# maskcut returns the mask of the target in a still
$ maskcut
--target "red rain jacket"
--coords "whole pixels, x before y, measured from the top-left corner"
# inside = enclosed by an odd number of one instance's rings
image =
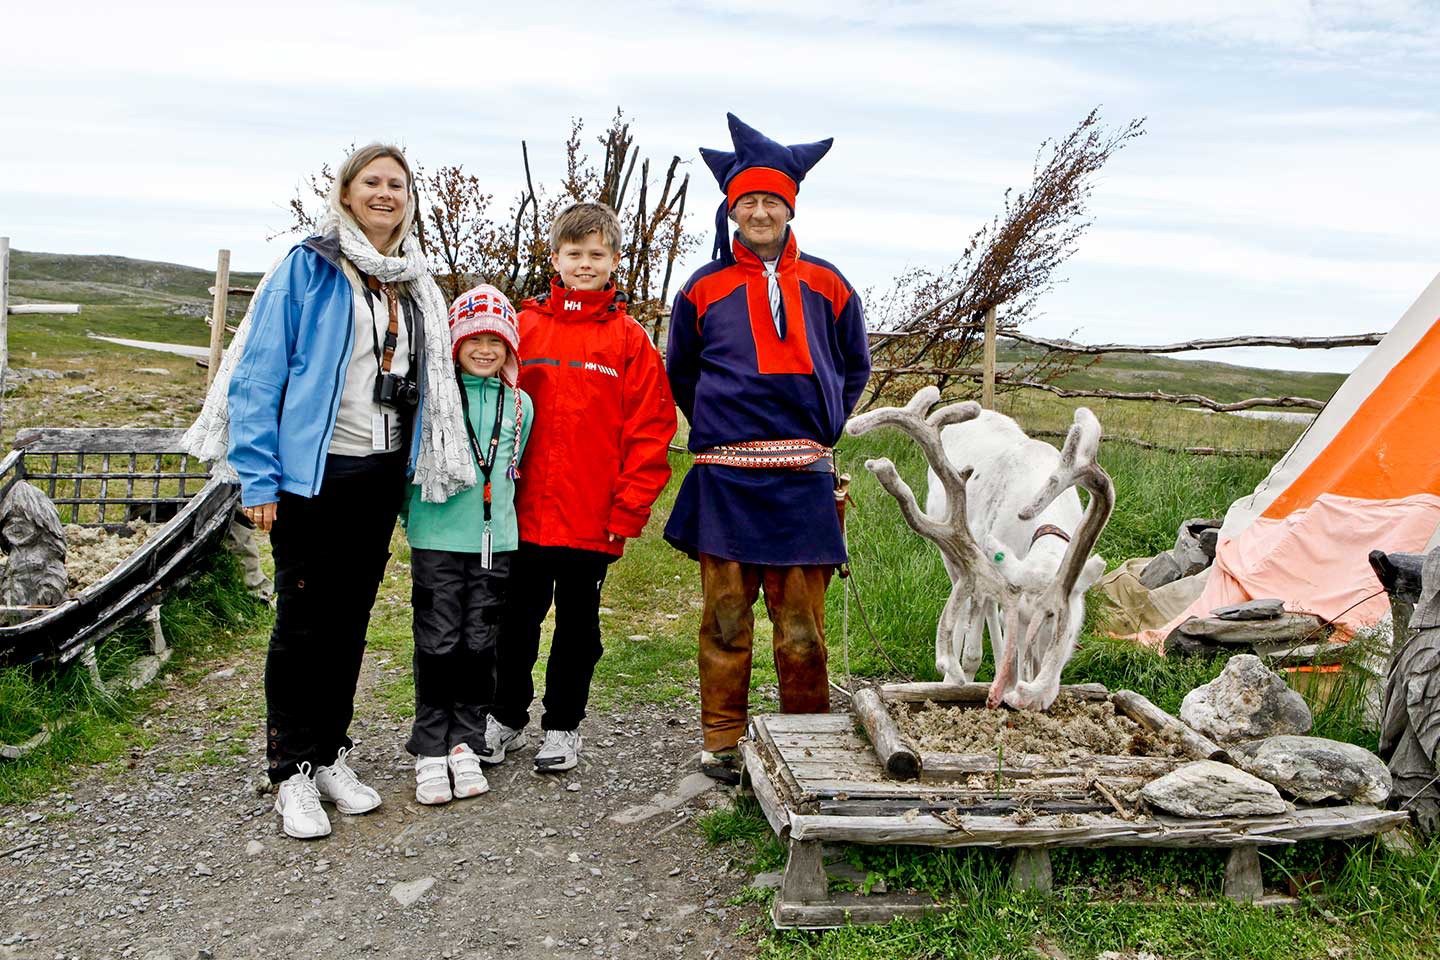
[[[675,406],[659,354],[640,325],[627,314],[623,298],[612,287],[599,291],[569,291],[555,278],[549,295],[524,301],[519,317],[521,363],[520,386],[534,401],[535,417],[517,485],[516,507],[520,540],[544,546],[572,547],[620,556],[624,540],[610,541],[607,534],[633,539],[641,534],[653,504],[670,478],[667,448],[677,426]]]

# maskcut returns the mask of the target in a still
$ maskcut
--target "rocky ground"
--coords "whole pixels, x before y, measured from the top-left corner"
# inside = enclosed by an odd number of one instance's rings
[[[726,852],[707,846],[694,823],[697,813],[728,802],[726,790],[694,772],[699,720],[690,702],[593,715],[584,722],[582,765],[560,777],[535,775],[529,763],[536,741],[491,772],[491,793],[434,809],[414,803],[411,759],[401,750],[405,724],[377,709],[368,693],[386,665],[371,657],[357,702],[355,767],[385,798],[380,810],[358,818],[332,814],[333,835],[304,843],[281,835],[271,796],[260,793],[263,654],[252,651],[235,656],[193,687],[172,679],[126,760],[94,771],[79,770],[70,786],[23,807],[0,808],[0,958],[175,959],[181,958],[364,956],[395,958],[569,957],[706,958],[749,954],[739,927],[760,917],[759,907],[728,905],[750,879]]]

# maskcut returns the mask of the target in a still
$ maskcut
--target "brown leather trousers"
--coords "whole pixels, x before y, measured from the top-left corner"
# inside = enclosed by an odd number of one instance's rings
[[[767,611],[773,627],[773,644],[782,713],[823,713],[829,710],[827,655],[823,631],[825,592],[834,570],[831,566],[764,566],[699,555],[704,605],[699,635],[699,670],[704,748],[711,752],[733,747],[744,733],[747,721],[754,621],[753,606],[763,585]]]

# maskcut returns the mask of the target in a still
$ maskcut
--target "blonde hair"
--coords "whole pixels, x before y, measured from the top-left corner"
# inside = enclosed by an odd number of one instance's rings
[[[599,233],[603,242],[616,254],[620,252],[622,240],[620,222],[615,212],[608,205],[592,202],[577,202],[567,207],[558,214],[550,227],[549,236],[551,252],[556,254],[563,243],[579,243],[593,233]]]
[[[340,166],[328,196],[328,206],[336,215],[349,221],[357,230],[361,229],[359,222],[342,200],[342,195],[363,169],[378,158],[387,157],[396,161],[405,173],[406,183],[406,195],[405,210],[400,222],[384,248],[377,251],[384,256],[397,256],[404,239],[413,227],[417,204],[414,179],[411,169],[400,148],[393,145],[374,142],[354,151]]]

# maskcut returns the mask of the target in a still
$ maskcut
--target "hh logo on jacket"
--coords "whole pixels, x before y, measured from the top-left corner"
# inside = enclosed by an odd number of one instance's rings
[[[563,309],[570,311],[577,311],[581,310],[583,305],[580,301],[568,300],[563,301]]]
[[[611,367],[591,361],[588,361],[583,363],[583,369],[590,371],[594,371],[599,372],[608,376],[618,378],[618,372]]]

